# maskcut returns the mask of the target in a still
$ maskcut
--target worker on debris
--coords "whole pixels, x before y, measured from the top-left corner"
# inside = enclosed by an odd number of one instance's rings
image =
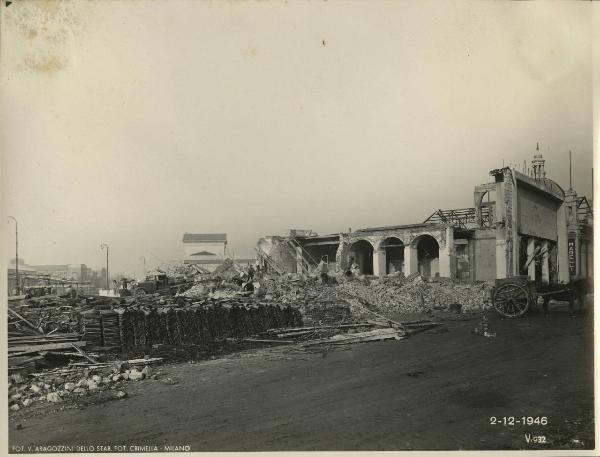
[[[320,274],[320,276],[322,283],[327,284],[329,279],[328,274],[328,266],[326,262],[325,262],[322,258],[317,267],[317,270]]]
[[[352,276],[359,276],[360,274],[360,269],[357,263],[356,263],[353,258],[352,261],[350,269]]]
[[[247,273],[248,277],[248,281],[250,282],[252,281],[254,277],[255,271],[252,265],[250,265]]]

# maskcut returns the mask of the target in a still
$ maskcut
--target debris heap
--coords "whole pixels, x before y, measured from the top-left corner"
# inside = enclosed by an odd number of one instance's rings
[[[347,281],[339,285],[339,291],[348,295],[359,298],[369,303],[381,312],[396,313],[405,313],[426,312],[432,309],[447,309],[455,305],[459,305],[463,312],[471,312],[480,311],[490,292],[491,285],[487,283],[468,284],[448,280],[426,281],[419,275],[413,275],[407,278],[401,277],[392,277],[370,281],[366,280]]]

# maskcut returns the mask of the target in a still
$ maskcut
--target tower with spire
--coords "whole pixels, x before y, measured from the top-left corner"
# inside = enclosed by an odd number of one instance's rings
[[[545,165],[545,160],[539,150],[539,141],[536,145],[536,152],[532,161],[533,175],[534,179],[542,180],[546,178]]]

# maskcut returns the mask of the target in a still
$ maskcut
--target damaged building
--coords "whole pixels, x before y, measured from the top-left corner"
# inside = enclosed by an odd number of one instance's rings
[[[267,236],[258,240],[257,253],[260,261],[265,268],[277,273],[295,273],[310,274],[321,261],[328,263],[330,271],[347,271],[353,264],[357,265],[360,274],[382,276],[399,272],[405,275],[419,273],[425,277],[444,277],[467,281],[487,280],[522,275],[541,283],[567,282],[574,278],[590,277],[592,273],[592,208],[586,197],[579,197],[571,187],[566,192],[554,181],[546,177],[545,161],[539,152],[534,157],[530,171],[526,172],[508,166],[490,171],[491,181],[474,187],[474,207],[435,211],[421,223],[392,226],[366,228],[337,234],[319,235],[310,230],[291,230],[287,236]]]

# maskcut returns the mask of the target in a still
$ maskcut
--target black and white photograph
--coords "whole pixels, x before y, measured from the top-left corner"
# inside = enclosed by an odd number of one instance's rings
[[[7,454],[112,454],[238,452],[331,452],[424,451],[535,455],[599,455],[596,450],[594,328],[594,181],[600,99],[600,4],[585,1],[355,0],[3,0],[0,5],[0,166],[2,235],[2,355],[5,368],[2,443]]]

